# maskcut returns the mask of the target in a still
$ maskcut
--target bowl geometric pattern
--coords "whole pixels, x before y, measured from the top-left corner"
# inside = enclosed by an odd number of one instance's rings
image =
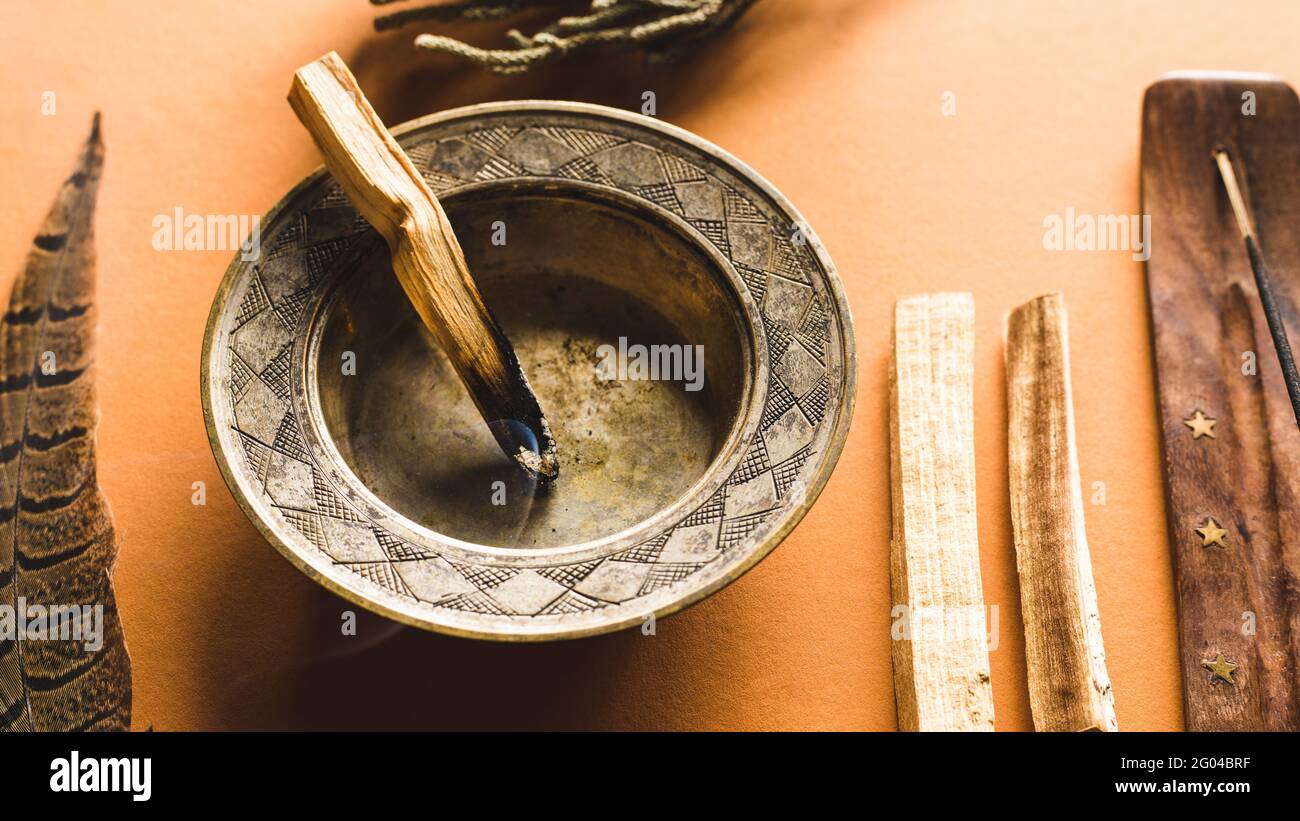
[[[569,637],[619,629],[688,605],[737,577],[774,548],[811,505],[839,455],[852,411],[855,364],[851,320],[839,281],[821,243],[784,198],[743,164],[693,135],[646,117],[593,105],[529,102],[481,105],[426,117],[395,130],[396,137],[433,190],[440,195],[486,180],[557,178],[617,189],[674,216],[728,261],[752,329],[754,398],[741,445],[715,463],[693,497],[636,528],[576,549],[527,551],[469,545],[412,524],[361,488],[308,413],[306,345],[310,323],[360,238],[371,231],[328,176],[319,171],[291,192],[263,222],[261,258],[233,261],[214,305],[204,346],[204,408],[215,454],[232,491],[255,525],[299,568],[347,598],[410,624],[454,634],[517,640]]]

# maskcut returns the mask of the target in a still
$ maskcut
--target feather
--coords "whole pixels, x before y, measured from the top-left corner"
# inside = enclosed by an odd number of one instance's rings
[[[35,241],[0,324],[0,730],[128,730],[131,706],[130,664],[116,607],[111,577],[117,550],[110,510],[97,484],[94,445],[97,412],[94,386],[93,345],[97,313],[93,304],[95,282],[92,220],[104,155],[97,113],[73,174],[66,180]],[[56,606],[64,617],[74,605],[79,618],[54,618]]]

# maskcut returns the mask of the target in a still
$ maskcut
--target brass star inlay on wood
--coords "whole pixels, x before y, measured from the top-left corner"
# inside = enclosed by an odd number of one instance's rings
[[[1221,652],[1214,661],[1203,660],[1203,667],[1212,673],[1211,679],[1211,683],[1216,683],[1221,680],[1231,685],[1236,685],[1231,675],[1238,667],[1238,665],[1227,660]]]
[[[1184,424],[1188,426],[1191,430],[1193,439],[1198,439],[1202,437],[1216,438],[1213,428],[1217,420],[1206,417],[1201,410],[1196,410],[1192,417],[1183,420]]]
[[[1202,537],[1202,546],[1208,547],[1216,545],[1227,548],[1224,539],[1229,532],[1220,527],[1214,518],[1210,517],[1202,527],[1195,528],[1195,532]]]

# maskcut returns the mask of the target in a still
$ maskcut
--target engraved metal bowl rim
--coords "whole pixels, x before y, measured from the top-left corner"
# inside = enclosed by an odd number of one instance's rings
[[[544,632],[475,629],[431,621],[373,599],[318,571],[297,549],[287,543],[248,497],[223,447],[214,411],[210,380],[214,350],[225,309],[243,266],[238,253],[231,261],[216,292],[205,329],[200,364],[200,391],[206,431],[220,472],[241,510],[262,536],[299,570],[333,593],[403,624],[455,636],[509,642],[529,642],[584,637],[622,630],[643,622],[647,616],[664,617],[693,605],[745,574],[777,547],[801,521],[824,488],[842,452],[852,420],[856,399],[857,359],[851,311],[839,275],[824,246],[797,209],[776,188],[744,162],[693,133],[653,118],[597,104],[548,100],[514,100],[471,105],[443,111],[408,121],[391,129],[396,136],[435,125],[485,116],[528,112],[584,115],[618,121],[635,128],[644,128],[696,150],[736,174],[796,221],[800,233],[826,274],[827,298],[833,301],[840,333],[843,374],[835,422],[814,474],[807,481],[802,496],[783,511],[778,525],[731,567],[710,582],[694,588],[658,607],[619,607],[628,612],[623,617],[588,626]],[[297,197],[327,174],[323,167],[317,167],[279,200],[264,216],[263,223],[271,226],[281,211],[293,204]],[[714,460],[706,477],[717,467]]]

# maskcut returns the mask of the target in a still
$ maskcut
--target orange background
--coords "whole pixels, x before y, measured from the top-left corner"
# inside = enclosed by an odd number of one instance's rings
[[[1293,2],[1142,1],[1054,3],[1028,0],[762,0],[725,39],[683,64],[655,69],[632,57],[549,69],[532,77],[498,78],[413,49],[410,40],[433,23],[377,36],[365,1],[102,2],[5,3],[0,15],[0,164],[7,193],[0,228],[0,270],[6,292],[96,110],[103,110],[108,156],[97,221],[100,262],[100,479],[116,515],[121,547],[116,586],[134,667],[134,723],[137,729],[294,728],[895,728],[890,649],[887,362],[893,301],[902,294],[941,289],[973,291],[977,305],[976,426],[983,582],[987,604],[999,607],[997,647],[990,655],[998,730],[1031,728],[1007,495],[1001,316],[1019,302],[1049,290],[1064,290],[1071,317],[1074,390],[1083,485],[1105,482],[1107,503],[1085,509],[1108,659],[1121,729],[1181,729],[1181,699],[1143,271],[1125,252],[1052,253],[1041,247],[1045,215],[1137,213],[1139,109],[1143,88],[1171,68],[1218,68],[1300,76],[1300,8]],[[360,612],[358,638],[339,637],[340,611],[355,608],[306,579],[258,536],[226,491],[210,454],[199,404],[198,367],[203,325],[230,253],[153,251],[154,214],[262,214],[320,160],[284,99],[293,69],[332,48],[341,52],[389,125],[438,109],[487,100],[536,97],[587,100],[636,110],[643,90],[656,91],[660,116],[732,151],[788,194],[822,238],[840,270],[856,320],[860,367],[856,418],[839,466],[817,505],[783,546],[739,582],[643,636],[637,631],[547,646],[499,646],[427,634]],[[480,42],[496,41],[496,24],[443,29]],[[957,116],[941,116],[943,92],[957,94]],[[207,483],[207,505],[190,503],[195,481]],[[57,115],[40,113],[44,91],[56,93]]]

